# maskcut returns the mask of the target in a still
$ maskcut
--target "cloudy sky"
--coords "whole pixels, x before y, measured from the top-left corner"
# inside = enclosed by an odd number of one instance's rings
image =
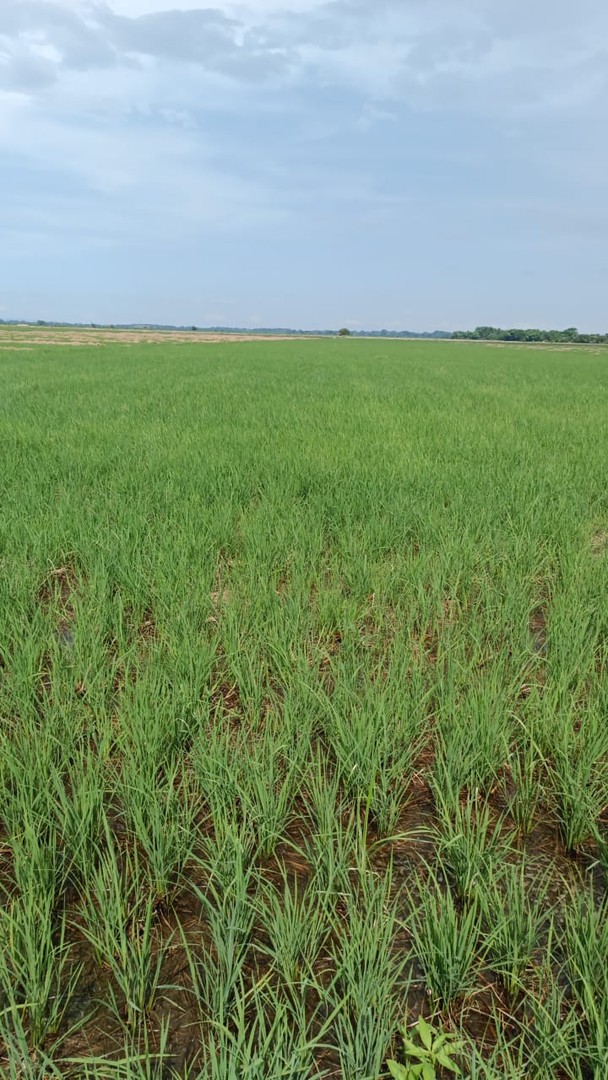
[[[608,330],[608,143],[608,5],[602,0],[269,0],[156,0],[0,0],[0,317],[308,327],[447,329],[486,323]]]

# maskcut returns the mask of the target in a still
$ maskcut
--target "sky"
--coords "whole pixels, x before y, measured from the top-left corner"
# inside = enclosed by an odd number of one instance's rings
[[[608,330],[608,141],[608,6],[604,0],[369,0],[206,0],[100,0],[0,0],[0,318],[314,328],[449,330],[484,324]]]

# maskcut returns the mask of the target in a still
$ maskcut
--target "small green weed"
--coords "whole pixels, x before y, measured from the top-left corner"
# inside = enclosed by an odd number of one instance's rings
[[[411,1029],[404,1028],[402,1032],[403,1054],[406,1060],[404,1065],[393,1060],[388,1061],[388,1068],[394,1080],[437,1080],[439,1068],[447,1070],[456,1076],[463,1076],[454,1058],[463,1052],[465,1043],[450,1032],[438,1031],[421,1016]]]

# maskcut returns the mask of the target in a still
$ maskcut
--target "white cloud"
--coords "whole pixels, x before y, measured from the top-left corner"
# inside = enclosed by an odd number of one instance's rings
[[[196,0],[14,0],[3,0],[0,10],[0,86],[37,93],[69,69],[90,70],[142,64],[145,58],[157,65],[194,65],[238,83],[256,81],[275,85],[294,80],[302,85],[343,86],[374,97],[408,102],[416,107],[454,107],[509,113],[525,108],[582,108],[606,93],[605,75],[608,46],[608,11],[600,0],[582,0],[575,6],[567,0],[515,0],[507,6],[482,0],[407,0],[243,0],[211,0],[213,7]]]
[[[283,13],[303,13],[311,11],[324,5],[328,0],[248,0],[216,0],[214,7],[239,18],[248,23],[258,22],[270,14]],[[139,0],[115,0],[111,5],[116,13],[131,17],[172,9],[184,11],[202,8],[201,0]]]

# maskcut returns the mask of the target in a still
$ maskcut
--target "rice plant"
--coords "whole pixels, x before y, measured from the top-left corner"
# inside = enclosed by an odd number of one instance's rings
[[[108,969],[113,979],[109,992],[111,1005],[118,1016],[125,1014],[126,1022],[132,1026],[152,1009],[160,984],[160,975],[168,941],[159,939],[155,931],[155,897],[144,887],[144,879],[138,857],[126,851],[119,852],[109,835],[105,848],[84,884],[81,902],[82,931],[94,950],[97,961]]]
[[[56,832],[52,829],[45,838],[39,837],[35,824],[26,820],[21,833],[13,836],[12,845],[14,888],[3,887],[0,911],[0,1007],[4,1010],[5,1024],[16,1022],[14,1037],[18,1037],[21,1027],[25,1027],[30,1045],[37,1050],[48,1035],[57,1035],[78,976],[78,970],[70,964],[71,944],[67,935],[66,912],[59,895],[62,879],[62,861]]]
[[[346,901],[344,916],[336,923],[334,940],[331,948],[334,976],[328,991],[328,1002],[335,1015],[332,1029],[342,1074],[357,1080],[370,1080],[380,1074],[397,1021],[400,997],[407,989],[405,970],[408,957],[395,955],[394,942],[398,924],[395,902],[391,898],[391,877],[379,878],[368,870],[354,877]]]
[[[586,1067],[595,1075],[600,1075],[608,1057],[608,900],[604,896],[598,904],[590,888],[572,897],[565,909],[565,937],[566,969],[575,998],[584,1020],[580,1041],[581,1056]]]
[[[503,863],[510,850],[512,839],[502,833],[502,821],[493,822],[488,805],[477,798],[468,798],[464,804],[458,802],[453,817],[446,806],[440,803],[440,825],[435,838],[438,861],[449,876],[461,900],[469,900],[477,893],[483,895],[486,885],[497,865]]]
[[[413,773],[413,764],[418,747],[417,725],[388,711],[386,701],[373,694],[361,704],[346,697],[340,709],[334,697],[329,727],[330,742],[344,789],[354,800],[367,801],[380,834],[387,836],[394,832],[406,801]]]
[[[524,988],[526,972],[533,959],[541,941],[541,933],[551,916],[551,911],[547,896],[548,882],[545,875],[544,880],[529,870],[524,861],[519,864],[508,864],[494,869],[487,887],[481,894],[481,907],[485,924],[486,945],[489,965],[499,976],[509,994],[513,995]]]
[[[328,936],[327,913],[327,897],[320,895],[314,883],[305,888],[289,881],[284,871],[277,888],[273,883],[264,884],[257,898],[257,913],[263,937],[257,948],[268,957],[289,993],[298,993],[298,988],[311,979],[316,958],[324,941]]]
[[[182,776],[180,766],[174,764],[158,780],[140,772],[134,759],[127,759],[120,776],[117,787],[124,811],[127,827],[143,856],[143,869],[149,881],[152,894],[158,903],[166,902],[177,885],[195,844],[198,807],[187,774]]]
[[[526,837],[532,832],[543,797],[543,778],[546,774],[543,756],[536,742],[533,724],[530,720],[529,726],[519,733],[519,738],[509,757],[509,771],[512,783],[512,791],[508,798],[509,812],[520,832]]]
[[[424,984],[434,1004],[440,1008],[449,1006],[456,998],[470,993],[475,985],[475,979],[480,960],[481,917],[478,903],[475,899],[463,912],[459,912],[450,891],[442,888],[436,878],[431,875],[428,879],[420,878],[418,882],[419,900],[415,907],[408,926],[415,958],[422,971]]]
[[[259,852],[263,857],[272,854],[290,819],[295,798],[299,787],[301,772],[300,754],[296,750],[295,744],[283,735],[277,735],[270,726],[266,726],[260,738],[253,741],[247,768],[243,776],[242,789],[243,813],[249,819],[256,834]]]
[[[270,1076],[284,1077],[294,1080],[302,1080],[311,1075],[317,1039],[308,1033],[304,1019],[300,1016],[300,1023],[294,1030],[291,1011],[288,1005],[267,991],[254,988],[249,994],[240,986],[233,1005],[229,1026],[219,1021],[206,1048],[204,1066],[196,1072],[196,1080],[264,1080]]]
[[[68,769],[64,778],[53,773],[50,784],[53,801],[53,818],[56,824],[57,834],[61,837],[66,870],[71,879],[78,883],[84,880],[96,858],[103,835],[105,784],[98,762],[89,750],[78,754],[73,764]]]
[[[194,884],[193,889],[200,904],[209,931],[210,943],[199,948],[189,945],[182,932],[182,937],[193,987],[203,1020],[211,1020],[220,1024],[226,1024],[236,998],[251,944],[256,907],[255,900],[260,878],[252,867],[246,868],[240,863],[236,863],[234,877],[230,880],[224,877],[210,876],[205,890]]]
[[[531,995],[529,999],[529,1026],[527,1032],[527,1070],[532,1080],[538,1080],[549,1075],[560,1074],[571,1080],[582,1080],[579,1040],[579,1021],[563,990],[546,970],[544,976],[539,997]]]
[[[6,901],[0,912],[0,1005],[2,1013],[2,1026],[8,1033],[9,1042],[21,1041],[24,1036],[30,1049],[39,1050],[47,1037],[58,1034],[79,974],[79,969],[70,963],[71,946],[68,939],[65,912],[55,915],[50,897],[27,894]]]
[[[554,783],[560,826],[565,844],[569,850],[575,850],[594,834],[598,817],[608,805],[608,734],[603,713],[597,708],[589,708],[580,721],[580,726],[576,727],[571,717],[565,719],[554,750]]]

